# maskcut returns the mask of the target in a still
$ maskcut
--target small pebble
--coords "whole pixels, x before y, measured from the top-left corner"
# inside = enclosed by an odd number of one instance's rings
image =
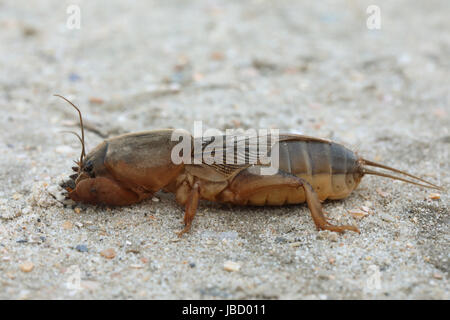
[[[90,97],[89,100],[90,103],[93,104],[103,104],[104,102],[105,101],[101,98],[97,97]]]
[[[429,197],[429,199],[435,200],[439,200],[441,197],[442,196],[438,193],[430,193],[428,197]]]
[[[240,270],[241,266],[240,264],[232,261],[226,261],[224,264],[224,270],[231,272],[236,272]]]
[[[64,221],[62,225],[62,228],[66,230],[69,230],[73,228],[73,223],[69,221]]]
[[[34,264],[32,262],[28,261],[20,265],[20,269],[22,272],[26,272],[27,273],[32,271],[34,267]]]
[[[283,237],[276,237],[275,239],[275,243],[286,243],[287,241],[287,239]]]
[[[444,278],[443,277],[442,274],[436,273],[434,273],[433,276],[433,278],[440,280]]]
[[[318,277],[319,279],[324,280],[329,280],[329,274],[325,272],[319,272]]]
[[[381,219],[387,222],[394,222],[393,218],[390,216],[384,213],[382,213],[379,215]]]
[[[372,203],[371,201],[365,201],[364,204],[365,207],[371,208],[373,204]]]
[[[353,209],[349,211],[349,212],[353,217],[357,219],[361,219],[367,216],[368,215],[368,211],[364,211],[357,209]]]
[[[223,53],[219,51],[215,51],[211,53],[210,58],[213,60],[220,61],[224,59],[225,57]]]
[[[161,200],[159,198],[155,197],[153,197],[152,200],[152,202],[158,202]]]
[[[78,245],[74,248],[78,251],[81,252],[88,252],[88,247],[86,245],[82,244],[83,245]]]
[[[69,80],[72,82],[76,82],[81,80],[81,78],[78,74],[74,73],[70,73],[69,76]]]
[[[327,230],[321,230],[317,235],[317,239],[333,241],[331,242],[337,242],[339,238],[338,234],[336,232],[332,232]]]
[[[127,253],[139,254],[140,253],[140,249],[138,247],[134,247],[134,248],[127,249],[126,252]]]
[[[109,248],[107,249],[106,249],[100,252],[100,255],[106,258],[107,259],[113,259],[116,255],[116,253],[114,249],[113,248]]]

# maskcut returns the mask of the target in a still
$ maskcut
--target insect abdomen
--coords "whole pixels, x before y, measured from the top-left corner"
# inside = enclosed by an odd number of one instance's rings
[[[281,143],[279,151],[280,167],[281,170],[295,175],[304,179],[311,184],[321,200],[327,199],[338,199],[345,198],[349,193],[355,189],[359,182],[358,159],[355,153],[339,144],[331,142],[313,141],[286,141]]]

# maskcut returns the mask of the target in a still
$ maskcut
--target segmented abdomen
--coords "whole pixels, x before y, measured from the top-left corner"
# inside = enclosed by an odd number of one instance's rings
[[[345,198],[349,193],[355,189],[359,182],[358,159],[354,152],[337,143],[311,140],[313,141],[282,141],[279,148],[279,164],[280,170],[293,174],[306,180],[311,184],[321,200],[327,199],[338,199]]]

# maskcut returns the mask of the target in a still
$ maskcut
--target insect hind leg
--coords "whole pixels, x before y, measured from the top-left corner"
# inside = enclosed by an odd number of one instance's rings
[[[254,195],[258,193],[272,193],[281,188],[303,189],[305,198],[298,203],[306,200],[313,220],[318,230],[327,230],[342,233],[348,230],[360,233],[356,226],[346,225],[337,226],[330,223],[325,215],[320,201],[317,194],[309,183],[305,180],[294,175],[281,171],[274,175],[260,175],[251,173],[248,171],[243,171],[233,181],[230,188],[234,195],[234,203],[241,204],[246,204],[248,200]],[[260,203],[263,205],[268,203]]]

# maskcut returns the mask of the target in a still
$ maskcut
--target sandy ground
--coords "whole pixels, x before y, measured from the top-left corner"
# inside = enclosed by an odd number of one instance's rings
[[[359,188],[346,200],[325,202],[324,207],[336,223],[358,224],[362,234],[317,232],[305,205],[270,208],[236,207],[202,202],[191,232],[179,240],[174,233],[182,228],[182,211],[171,194],[158,194],[159,201],[150,200],[129,207],[108,209],[91,206],[65,207],[51,195],[59,196],[58,183],[71,173],[72,161],[79,156],[80,146],[75,137],[60,130],[77,130],[76,112],[52,93],[64,94],[81,107],[89,128],[86,138],[88,150],[94,148],[104,137],[132,131],[171,127],[192,130],[194,120],[202,120],[204,128],[279,128],[336,140],[358,151],[361,155],[420,175],[448,188],[449,110],[450,5],[448,1],[375,1],[381,8],[381,30],[366,29],[366,7],[374,1],[322,1],[307,5],[299,1],[207,1],[189,3],[184,1],[80,2],[82,28],[71,30],[66,27],[68,1],[41,1],[31,6],[28,1],[0,1],[0,119],[1,123],[0,170],[0,299],[89,299],[93,298],[244,299],[262,298],[285,299],[449,299],[449,228],[448,195],[444,192],[437,201],[429,198],[430,190],[376,177],[365,177]],[[350,211],[364,209],[370,213],[359,220]],[[228,260],[239,266],[234,272],[223,269]]]

